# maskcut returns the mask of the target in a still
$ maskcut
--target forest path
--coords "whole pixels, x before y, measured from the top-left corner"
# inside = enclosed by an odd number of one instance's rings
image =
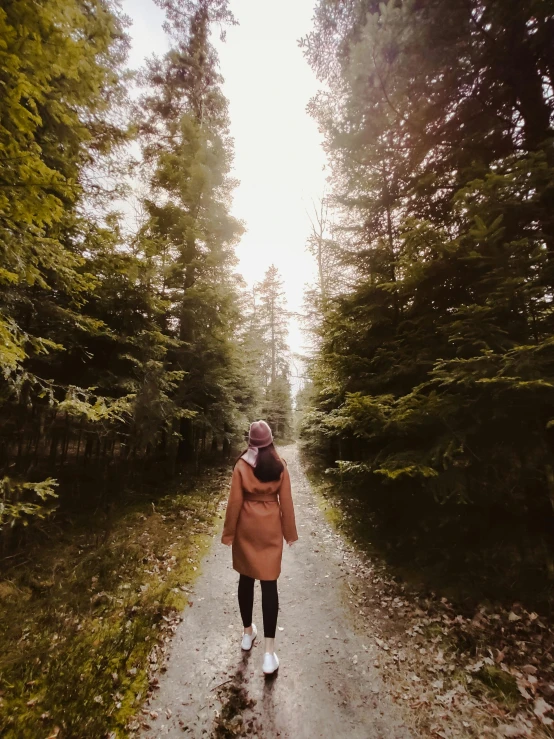
[[[351,739],[407,739],[413,735],[403,722],[400,711],[389,696],[372,653],[374,635],[371,622],[356,617],[349,579],[352,573],[343,542],[324,518],[299,461],[297,446],[292,445],[279,449],[289,465],[299,539],[291,548],[285,545],[279,587],[280,608],[275,648],[281,663],[276,675],[266,678],[262,672],[263,634],[260,586],[256,583],[253,621],[257,624],[259,636],[250,652],[242,652],[240,644],[242,629],[236,594],[238,575],[232,568],[230,548],[220,544],[221,526],[215,534],[213,545],[203,562],[202,573],[191,590],[192,607],[186,608],[167,654],[166,671],[159,676],[159,687],[142,713],[151,728],[143,730],[142,738],[254,736],[263,739],[304,739],[344,737]]]

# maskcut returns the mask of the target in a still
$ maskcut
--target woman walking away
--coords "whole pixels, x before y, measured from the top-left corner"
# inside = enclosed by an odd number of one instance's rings
[[[298,537],[296,528],[289,473],[285,462],[278,454],[274,446],[271,429],[265,421],[256,421],[250,425],[248,448],[237,461],[234,467],[221,542],[232,546],[233,568],[239,572],[238,593],[239,606],[244,628],[242,648],[249,651],[257,634],[256,625],[252,623],[252,617],[255,579],[260,579],[262,594],[262,608],[265,643],[263,671],[266,675],[274,673],[280,665],[274,647],[278,610],[277,580],[280,574],[284,538],[290,546]]]

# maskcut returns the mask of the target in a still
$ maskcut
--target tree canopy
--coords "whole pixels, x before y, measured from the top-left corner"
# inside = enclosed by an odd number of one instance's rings
[[[4,480],[0,522],[8,533],[16,522],[47,511],[55,494],[66,495],[68,487],[55,482],[77,465],[101,470],[105,482],[115,470],[140,471],[146,465],[164,463],[164,474],[170,474],[180,462],[194,462],[202,452],[226,447],[242,435],[260,406],[255,386],[260,373],[255,347],[247,342],[244,283],[237,273],[234,248],[244,228],[230,213],[234,181],[230,175],[234,150],[212,33],[235,21],[225,0],[159,1],[166,14],[171,47],[162,58],[154,57],[136,75],[126,68],[129,43],[126,20],[113,0],[51,0],[43,4],[20,0],[4,4],[0,10],[0,159],[0,353],[3,444],[0,459]],[[140,216],[136,229],[121,209],[131,187],[136,189]],[[127,93],[133,79],[139,94],[132,101]],[[103,483],[96,496],[103,499],[110,494]],[[138,163],[132,158],[138,144],[142,154]]]
[[[320,350],[312,364],[315,399],[303,425],[312,446],[337,470],[363,484],[375,510],[395,512],[404,527],[480,540],[496,521],[510,521],[521,532],[513,537],[516,547],[551,540],[554,501],[552,431],[553,404],[552,325],[554,159],[552,33],[554,6],[551,2],[507,4],[498,0],[468,0],[387,2],[319,0],[314,29],[302,42],[306,57],[326,87],[309,105],[323,132],[331,169],[329,201],[333,208],[343,270],[356,278],[326,305],[319,322]]]

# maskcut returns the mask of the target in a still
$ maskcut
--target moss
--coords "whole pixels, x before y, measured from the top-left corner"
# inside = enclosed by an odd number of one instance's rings
[[[342,526],[344,519],[341,509],[331,503],[331,501],[324,496],[321,490],[316,488],[316,492],[319,493],[316,499],[318,503],[318,506],[323,513],[327,521],[334,527],[338,529]]]
[[[472,686],[473,691],[479,692],[482,685],[491,698],[510,709],[514,709],[521,703],[521,699],[515,677],[494,665],[484,665],[475,676]]]
[[[200,573],[200,559],[210,545],[219,502],[227,492],[228,472],[220,469],[197,480],[182,484],[162,497],[149,498],[119,511],[109,530],[102,530],[93,520],[78,521],[70,531],[62,531],[58,539],[25,555],[33,558],[13,568],[0,587],[0,631],[3,635],[0,656],[0,734],[8,739],[49,736],[59,729],[58,739],[87,739],[106,736],[126,737],[129,718],[136,713],[147,690],[149,654],[162,637],[172,614],[185,608],[189,599],[181,587],[188,586]]]
[[[423,634],[428,641],[432,641],[433,639],[440,638],[442,644],[446,643],[443,631],[443,627],[441,623],[432,623],[428,624],[423,624]]]

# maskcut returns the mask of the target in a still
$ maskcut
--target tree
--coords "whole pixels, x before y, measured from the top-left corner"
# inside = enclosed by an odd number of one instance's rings
[[[228,133],[227,102],[221,92],[217,57],[210,41],[211,25],[234,22],[224,0],[197,0],[175,3],[163,0],[173,47],[162,59],[153,59],[139,78],[145,92],[132,111],[125,94],[129,73],[124,66],[128,41],[117,3],[106,0],[55,0],[38,6],[23,0],[0,9],[1,50],[0,153],[5,164],[0,175],[0,364],[4,383],[0,388],[2,408],[0,466],[3,475],[0,526],[11,532],[16,521],[44,513],[67,466],[81,479],[83,469],[94,484],[90,502],[107,506],[112,493],[123,488],[128,475],[140,475],[154,465],[170,476],[176,461],[195,462],[203,451],[227,445],[245,429],[258,396],[247,387],[247,364],[242,351],[243,325],[240,313],[241,280],[234,272],[234,245],[243,228],[230,214],[232,143]],[[132,163],[125,145],[135,135],[143,148],[143,218],[137,232],[128,234],[110,202],[122,192],[111,184],[109,174],[127,172]],[[67,495],[67,486],[60,482],[57,494]],[[129,123],[133,112],[139,125]]]
[[[522,550],[527,530],[540,530],[544,541],[553,522],[552,456],[549,426],[552,411],[552,287],[551,232],[554,135],[551,54],[547,38],[554,14],[553,3],[507,5],[497,0],[387,3],[357,2],[342,4],[321,0],[316,10],[316,29],[304,41],[306,56],[328,87],[309,106],[324,131],[332,173],[330,199],[339,219],[337,231],[342,263],[356,272],[356,281],[331,300],[321,324],[321,348],[312,369],[316,395],[303,427],[315,450],[373,491],[370,503],[375,509],[404,512],[397,520],[408,528],[427,530],[432,519],[450,544],[467,529],[458,525],[463,504],[468,528],[478,537],[484,522],[500,517],[518,527]]]
[[[5,379],[20,384],[27,359],[35,360],[61,350],[60,332],[63,324],[76,321],[84,292],[90,289],[95,278],[84,269],[87,226],[77,210],[86,189],[90,198],[100,194],[97,187],[92,193],[86,170],[118,148],[126,140],[126,128],[112,122],[124,96],[124,65],[128,43],[122,18],[108,1],[97,0],[85,5],[75,0],[60,0],[39,6],[32,2],[7,3],[0,11],[0,35],[4,41],[0,54],[0,76],[3,92],[0,104],[0,155],[2,162],[0,177],[0,337],[0,368]]]
[[[209,41],[209,23],[223,12],[224,3],[198,1],[187,4],[185,14],[174,4],[166,3],[174,23],[175,47],[162,59],[153,59],[144,78],[149,90],[141,102],[145,162],[150,172],[151,196],[144,202],[149,218],[142,232],[163,271],[162,291],[168,305],[164,322],[176,342],[168,356],[172,369],[183,373],[177,401],[185,411],[180,423],[180,459],[188,459],[194,453],[198,436],[204,438],[207,432],[228,440],[235,430],[233,397],[239,388],[228,388],[226,378],[232,370],[234,360],[230,342],[239,319],[235,306],[238,286],[232,271],[235,261],[233,247],[243,228],[229,213],[231,191],[234,183],[229,177],[232,154],[226,101],[221,92],[216,53]]]
[[[52,491],[56,481],[39,482],[68,451],[70,418],[75,407],[71,400],[75,393],[71,368],[81,344],[110,329],[87,313],[84,306],[100,281],[90,270],[100,228],[85,211],[84,204],[97,208],[105,199],[107,188],[92,177],[105,163],[118,164],[114,158],[128,139],[128,128],[121,115],[125,102],[125,62],[128,45],[124,18],[110,1],[96,0],[86,4],[72,0],[59,0],[40,5],[24,1],[4,4],[0,10],[0,78],[3,92],[0,104],[0,306],[0,348],[2,431],[7,441],[0,456],[0,464],[15,479],[3,481],[4,511],[12,506],[11,523],[21,518],[16,511],[41,511],[45,491]],[[103,423],[123,411],[84,391],[80,394],[78,418]],[[39,470],[44,454],[51,462],[50,470]],[[86,352],[81,352],[77,368],[80,373]]]
[[[265,391],[263,403],[263,414],[274,430],[276,437],[291,438],[291,417],[292,409],[290,392],[288,346],[286,341],[288,332],[288,318],[282,281],[275,266],[271,265],[266,272],[264,279],[257,287],[259,302],[256,313],[261,359],[261,370]]]

